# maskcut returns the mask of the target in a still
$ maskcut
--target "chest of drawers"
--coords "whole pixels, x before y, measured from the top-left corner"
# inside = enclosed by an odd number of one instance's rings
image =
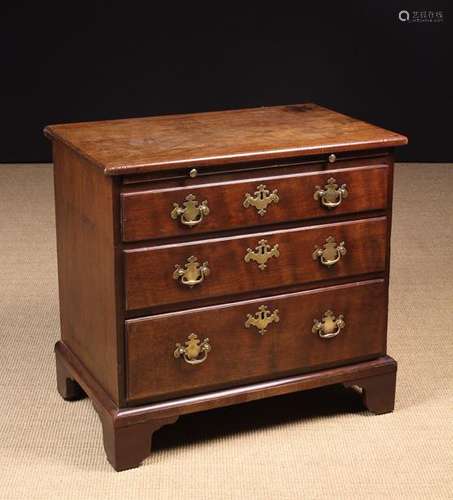
[[[375,414],[393,411],[397,363],[386,354],[386,339],[392,194],[393,148],[407,143],[407,138],[312,104],[50,126],[44,132],[53,141],[61,337],[55,348],[58,390],[68,401],[88,395],[101,418],[106,456],[117,471],[137,466],[150,453],[152,433],[184,414],[337,383],[361,387],[365,406]]]

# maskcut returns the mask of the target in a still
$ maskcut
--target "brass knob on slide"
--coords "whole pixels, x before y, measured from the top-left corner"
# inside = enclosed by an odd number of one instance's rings
[[[208,354],[211,350],[211,346],[209,342],[209,338],[205,338],[202,342],[195,333],[191,333],[188,337],[184,344],[184,346],[180,343],[176,343],[176,348],[174,352],[174,357],[177,359],[181,357],[185,360],[184,361],[190,364],[199,364],[204,362],[207,358]]]
[[[195,226],[201,223],[206,216],[209,215],[210,210],[209,209],[207,200],[205,200],[200,203],[196,200],[196,196],[192,194],[189,194],[181,206],[177,203],[173,203],[173,208],[170,214],[171,218],[175,220],[179,217],[182,224],[189,227]]]

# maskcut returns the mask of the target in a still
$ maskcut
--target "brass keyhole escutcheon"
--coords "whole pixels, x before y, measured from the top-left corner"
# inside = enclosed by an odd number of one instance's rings
[[[338,262],[342,256],[343,256],[347,253],[344,241],[337,244],[333,236],[329,236],[326,240],[322,247],[315,245],[315,250],[312,254],[312,258],[315,260],[319,259],[322,264],[328,267],[332,266]]]
[[[279,314],[279,310],[275,309],[272,314],[266,305],[260,305],[258,311],[252,315],[247,313],[247,319],[245,323],[245,327],[248,328],[252,326],[256,327],[261,335],[267,334],[267,328],[272,322],[278,323],[280,320]]]
[[[245,256],[244,257],[245,262],[255,261],[258,265],[259,269],[264,270],[267,266],[267,261],[273,257],[277,258],[280,254],[279,249],[279,245],[275,244],[272,248],[266,239],[261,239],[258,243],[254,250],[248,248]]]
[[[178,265],[180,264],[175,265],[175,270],[173,274],[173,279],[177,280],[180,279],[181,283],[188,287],[192,287],[199,284],[203,282],[205,278],[210,274],[210,270],[207,261],[201,264],[195,256],[190,256],[184,266]]]
[[[177,358],[183,357],[184,361],[190,364],[199,364],[205,361],[209,352],[211,351],[211,346],[209,342],[209,338],[205,338],[202,342],[195,333],[191,333],[188,337],[184,344],[184,346],[180,343],[176,343],[176,348],[174,352],[174,356],[177,360]]]
[[[314,319],[313,322],[312,333],[318,333],[321,338],[325,339],[329,339],[337,336],[346,324],[344,320],[344,317],[341,313],[337,318],[331,310],[327,310],[324,314],[321,321]]]
[[[186,226],[191,227],[200,224],[203,220],[210,212],[207,200],[205,200],[200,203],[197,201],[195,195],[189,194],[185,199],[181,207],[178,203],[173,203],[173,209],[170,214],[171,218],[175,220],[179,217],[182,224]]]
[[[349,194],[345,183],[340,186],[336,185],[336,181],[333,177],[328,179],[327,183],[323,189],[319,186],[315,187],[314,200],[320,200],[321,205],[329,209],[332,209],[338,206],[342,203],[343,199],[347,198],[348,194]]]
[[[278,190],[276,188],[271,192],[270,190],[266,189],[266,185],[262,184],[257,186],[256,190],[252,196],[249,192],[245,194],[245,199],[242,205],[246,208],[253,206],[257,209],[259,215],[264,216],[267,210],[268,205],[272,203],[278,203],[280,199],[278,194]]]

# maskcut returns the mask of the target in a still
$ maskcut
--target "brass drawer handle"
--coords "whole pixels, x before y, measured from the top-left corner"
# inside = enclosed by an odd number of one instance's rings
[[[263,239],[258,242],[258,244],[253,251],[251,248],[247,248],[247,252],[244,258],[245,262],[256,261],[258,264],[259,269],[264,270],[267,266],[266,262],[273,257],[279,257],[280,253],[278,244],[276,244],[272,247],[268,244],[267,240]]]
[[[332,266],[339,261],[341,257],[347,253],[345,246],[344,241],[337,244],[333,236],[329,236],[326,240],[326,243],[324,243],[322,248],[316,245],[315,246],[315,250],[312,255],[313,259],[316,260],[319,258],[322,264],[328,267]]]
[[[175,270],[173,274],[173,279],[177,280],[181,278],[181,283],[187,286],[192,287],[201,283],[204,281],[205,277],[209,275],[210,271],[207,261],[202,264],[199,263],[197,257],[191,256],[187,259],[187,263],[183,266],[179,265],[180,264],[175,265]]]
[[[346,199],[349,193],[346,188],[346,184],[342,184],[340,188],[333,177],[328,179],[327,183],[322,190],[320,186],[315,187],[314,200],[320,200],[322,205],[328,209],[332,209],[340,205],[345,197]]]
[[[209,214],[209,208],[206,199],[199,204],[196,198],[193,194],[189,194],[185,199],[182,207],[177,203],[173,204],[173,209],[171,212],[171,218],[175,220],[179,217],[182,224],[187,226],[192,227],[202,222],[204,217]]]
[[[331,310],[327,310],[324,314],[321,321],[314,319],[314,324],[312,328],[312,333],[318,333],[321,338],[325,339],[329,339],[337,336],[340,332],[345,326],[344,316],[341,313],[337,318]]]
[[[252,326],[256,327],[261,335],[263,335],[267,332],[266,328],[273,322],[277,323],[280,321],[279,314],[279,310],[275,309],[271,314],[266,305],[260,305],[258,311],[253,315],[247,313],[247,319],[245,323],[245,327],[248,328]]]
[[[176,343],[176,349],[174,352],[174,356],[176,359],[182,356],[185,362],[192,364],[199,364],[203,362],[207,359],[208,354],[211,350],[211,346],[209,343],[209,338],[205,338],[202,342],[195,333],[193,333],[188,336],[188,340],[186,340],[184,347],[181,343]]]
[[[266,189],[266,185],[261,184],[256,187],[257,191],[255,191],[253,196],[248,193],[245,194],[245,199],[242,205],[246,208],[253,206],[257,209],[259,215],[262,216],[266,213],[268,205],[272,203],[278,203],[280,199],[278,195],[278,190],[276,189],[271,192],[270,190]]]

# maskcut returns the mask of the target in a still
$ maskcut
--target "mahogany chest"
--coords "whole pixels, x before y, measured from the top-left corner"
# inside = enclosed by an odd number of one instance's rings
[[[134,467],[150,454],[152,433],[164,425],[175,422],[179,415],[336,383],[361,387],[366,407],[375,414],[393,411],[397,363],[386,354],[392,188],[393,148],[408,143],[405,137],[310,103],[277,107],[48,126],[44,132],[53,142],[61,329],[61,339],[55,346],[58,389],[65,400],[89,396],[101,418],[106,456],[117,471]]]

